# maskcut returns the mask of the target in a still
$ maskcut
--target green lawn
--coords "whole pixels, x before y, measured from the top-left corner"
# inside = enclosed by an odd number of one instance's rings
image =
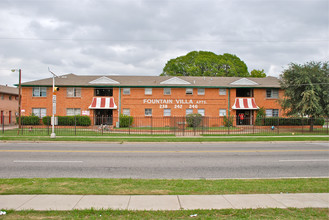
[[[129,136],[115,136],[100,136],[96,137],[80,136],[57,136],[53,139],[48,136],[0,136],[0,141],[78,141],[101,142],[121,142],[119,143],[128,142],[240,142],[271,141],[329,141],[329,136],[321,137],[323,136],[311,136],[307,137],[299,136],[288,136],[290,137],[272,136],[217,136],[213,137],[209,136],[204,137],[196,136],[185,136],[177,137],[165,135],[161,136],[147,136],[143,135]]]
[[[212,210],[191,210],[169,211],[138,211],[116,210],[84,210],[62,211],[17,211],[9,210],[5,216],[0,216],[0,219],[55,219],[53,220],[60,219],[323,219],[327,220],[329,217],[329,209],[308,208],[304,209],[289,208],[287,209],[234,209]],[[189,217],[194,214],[198,215],[194,217]]]
[[[100,179],[78,178],[34,178],[32,179],[20,178],[18,179],[0,179],[0,194],[63,194],[86,195],[201,195],[224,194],[236,194],[291,193],[329,193],[329,178],[289,179],[267,179],[245,180],[179,180],[145,179]]]

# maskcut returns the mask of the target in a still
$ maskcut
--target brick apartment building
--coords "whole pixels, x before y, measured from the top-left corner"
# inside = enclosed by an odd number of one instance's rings
[[[98,76],[67,74],[55,79],[55,85],[60,90],[55,92],[56,98],[56,115],[62,116],[67,115],[86,115],[92,118],[104,116],[110,118],[109,124],[116,125],[120,114],[129,115],[136,117],[160,117],[183,116],[192,113],[199,113],[204,116],[211,117],[225,116],[229,115],[238,116],[242,114],[246,119],[255,116],[260,107],[265,107],[267,116],[282,116],[282,111],[277,101],[283,94],[278,79],[274,77],[258,78],[226,77],[200,77],[146,76]],[[52,115],[52,78],[22,83],[22,115],[29,115],[34,114],[40,117]],[[253,124],[252,120],[246,120],[243,124]],[[93,119],[94,124],[100,123]]]
[[[0,85],[0,123],[1,125],[6,124],[4,125],[15,124],[16,122],[16,115],[18,115],[18,99],[19,95],[18,92],[18,88],[8,86]]]

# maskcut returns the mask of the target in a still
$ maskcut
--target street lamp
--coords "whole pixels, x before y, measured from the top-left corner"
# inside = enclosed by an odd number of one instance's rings
[[[17,132],[18,136],[19,134],[19,132],[21,128],[21,69],[12,69],[11,71],[13,72],[18,71],[19,73],[19,102],[18,106],[19,116],[19,128]]]
[[[52,101],[53,105],[52,106],[52,117],[51,121],[52,125],[52,132],[50,138],[55,138],[56,136],[54,129],[55,119],[54,115],[56,114],[56,95],[54,94],[55,84],[55,77],[59,77],[56,74],[51,71],[50,70],[48,66],[48,70],[53,76],[53,83],[52,88],[53,94]]]

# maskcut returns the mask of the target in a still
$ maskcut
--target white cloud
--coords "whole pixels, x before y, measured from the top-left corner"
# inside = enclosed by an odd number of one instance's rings
[[[311,60],[324,61],[329,57],[329,4],[327,0],[267,0],[233,0],[229,1],[213,0],[91,0],[24,0],[13,0],[9,1],[0,1],[0,68],[1,84],[10,84],[18,82],[15,74],[7,73],[13,67],[23,69],[23,81],[38,79],[48,77],[48,65],[59,73],[138,75],[159,75],[168,60],[195,50],[207,50],[218,54],[229,53],[235,54],[247,63],[249,69],[264,69],[269,75],[278,76],[286,65],[292,62],[304,63]]]

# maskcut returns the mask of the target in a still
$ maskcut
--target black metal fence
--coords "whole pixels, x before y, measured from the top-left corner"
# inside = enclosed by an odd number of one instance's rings
[[[51,117],[46,117],[42,119],[21,118],[21,127],[19,127],[17,121],[11,124],[1,123],[0,134],[10,136],[10,135],[41,136],[47,136],[54,132],[58,136],[100,136],[111,135],[115,136],[126,135],[167,135],[186,136],[209,135],[275,135],[322,134],[329,134],[329,118],[318,118],[314,119],[308,118],[281,118],[271,117],[257,118],[259,117],[242,118],[233,116],[227,117],[197,117],[192,119],[188,119],[184,116],[180,117],[129,117],[119,122],[111,117],[98,117],[96,118],[84,116],[66,116],[57,118],[53,127]],[[3,117],[2,123],[7,120]]]

